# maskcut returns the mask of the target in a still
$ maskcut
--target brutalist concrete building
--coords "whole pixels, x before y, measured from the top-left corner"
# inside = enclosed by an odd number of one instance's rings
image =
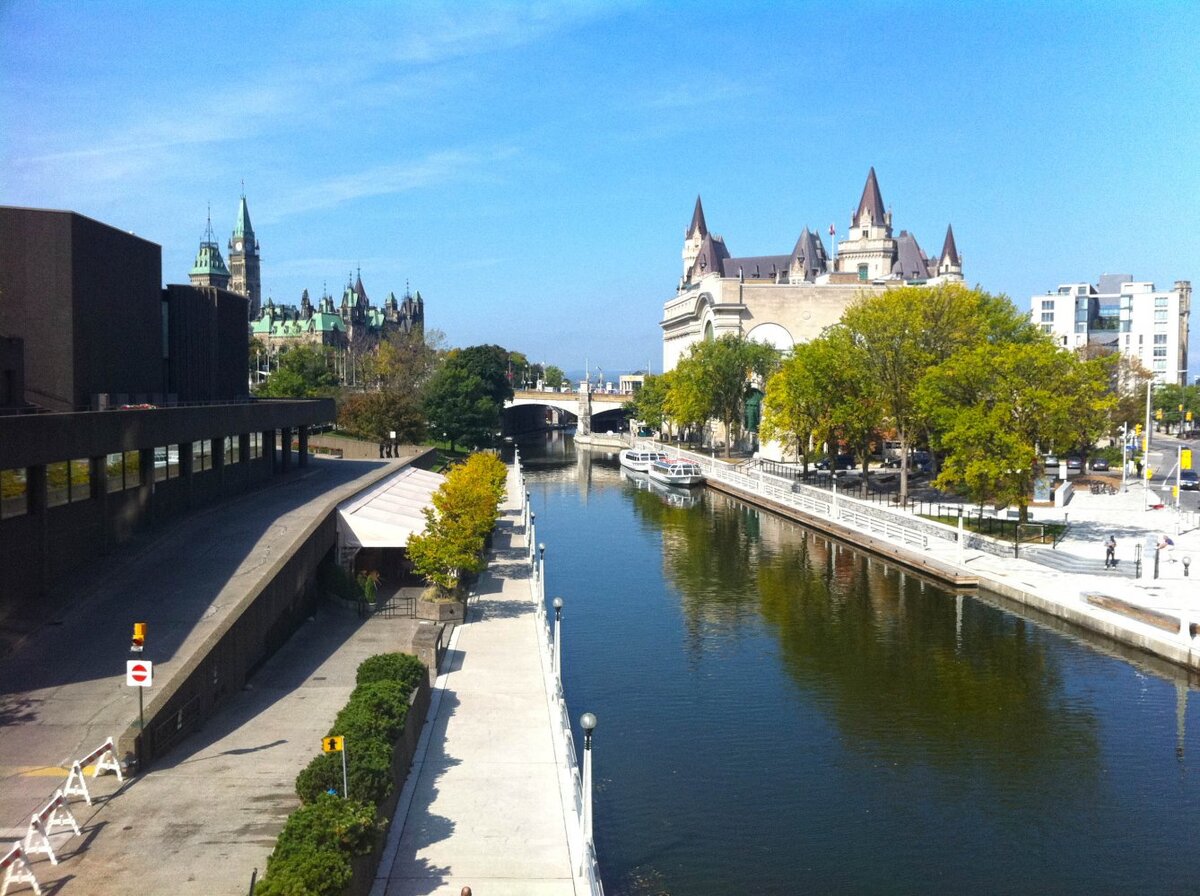
[[[308,428],[334,419],[333,401],[259,401],[247,396],[247,298],[214,286],[162,285],[161,248],[157,244],[73,212],[0,207],[0,625],[12,613],[35,608],[39,595],[70,570],[153,523],[242,492],[290,468],[294,438],[300,442],[299,464],[305,463]]]

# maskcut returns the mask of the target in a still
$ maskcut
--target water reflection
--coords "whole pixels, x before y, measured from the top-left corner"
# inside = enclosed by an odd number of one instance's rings
[[[541,535],[553,544],[547,584],[566,599],[566,688],[571,707],[598,712],[596,833],[608,893],[619,894],[1073,892],[1187,892],[1193,879],[1177,849],[1200,840],[1200,776],[1179,756],[1198,726],[1188,707],[1187,676],[1108,655],[1076,633],[1063,633],[988,596],[953,596],[785,520],[706,490],[691,507],[669,500],[595,455],[583,465],[573,456],[570,480],[561,466],[530,474]]]

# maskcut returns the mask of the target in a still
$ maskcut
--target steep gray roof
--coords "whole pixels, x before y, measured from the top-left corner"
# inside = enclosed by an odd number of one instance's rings
[[[940,257],[941,261],[949,261],[950,265],[961,266],[961,263],[956,246],[951,225],[948,225],[946,236]]]
[[[791,256],[799,261],[804,273],[804,279],[810,282],[820,275],[826,273],[828,268],[825,248],[818,234],[805,228],[798,239]]]
[[[722,262],[729,258],[729,254],[722,238],[718,236],[714,238],[711,234],[705,233],[692,273],[697,278],[711,272],[722,273]]]
[[[853,225],[858,225],[865,212],[870,212],[871,221],[881,225],[885,220],[885,212],[873,165],[870,170],[858,208],[853,219]]]
[[[685,236],[689,238],[697,231],[702,238],[708,234],[700,197],[698,194],[692,219]]]
[[[930,276],[930,261],[920,248],[914,236],[907,231],[902,231],[897,238],[897,261],[893,264],[892,273],[899,274],[904,280],[925,279]]]
[[[762,256],[734,258],[727,258],[723,261],[722,274],[727,277],[738,277],[740,272],[746,279],[774,279],[777,274],[787,274],[791,261],[792,256],[788,255]]]

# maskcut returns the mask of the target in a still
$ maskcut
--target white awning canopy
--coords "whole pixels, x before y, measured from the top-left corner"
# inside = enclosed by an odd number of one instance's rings
[[[423,510],[431,505],[431,497],[446,478],[442,475],[411,467],[406,467],[368,490],[338,505],[338,543],[344,547],[372,548],[379,547],[405,547],[410,534],[424,531],[426,523]]]

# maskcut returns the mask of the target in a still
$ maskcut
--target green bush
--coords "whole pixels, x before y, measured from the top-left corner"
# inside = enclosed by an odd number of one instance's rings
[[[380,737],[392,744],[403,730],[408,711],[408,701],[412,690],[407,684],[395,681],[376,681],[356,687],[348,703],[339,713],[329,734],[341,735],[347,738]]]
[[[379,654],[368,658],[359,665],[356,677],[356,684],[361,685],[376,681],[390,680],[406,683],[413,689],[425,678],[427,671],[425,665],[412,654],[396,653]]]
[[[393,745],[379,737],[370,737],[353,740],[348,736],[345,741],[346,755],[346,774],[350,799],[376,804],[380,803],[390,795],[393,785],[391,772]],[[332,791],[340,795],[343,787],[342,756],[337,753],[322,753],[315,757],[296,778],[296,793],[306,804],[318,800]]]
[[[394,743],[405,728],[411,693],[427,672],[423,664],[411,655],[395,653],[372,656],[359,665],[357,685],[329,733],[344,736],[346,772],[350,799],[343,799],[343,756],[338,753],[319,753],[296,778],[296,791],[305,805],[291,814],[268,863],[267,875],[256,887],[257,896],[333,896],[342,892],[352,879],[351,856],[370,852],[379,829],[374,820],[377,806],[391,794],[394,783],[392,775]],[[336,565],[330,564],[343,578],[353,583]]]
[[[267,874],[254,890],[258,896],[337,896],[351,880],[350,856],[369,853],[376,841],[380,827],[376,824],[374,806],[323,794],[291,814],[268,861]]]

